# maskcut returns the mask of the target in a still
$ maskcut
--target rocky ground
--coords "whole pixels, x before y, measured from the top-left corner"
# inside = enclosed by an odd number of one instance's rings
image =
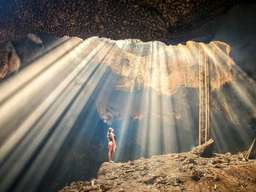
[[[244,191],[251,192],[256,191],[256,161],[246,159],[242,153],[232,155],[231,153],[221,154],[213,154],[213,156],[208,158],[201,156],[194,152],[186,152],[188,153],[170,154],[158,156],[153,156],[149,159],[141,158],[137,160],[124,163],[103,163],[98,172],[98,178],[90,181],[82,181],[74,182],[60,190],[60,192],[73,192],[96,191],[100,191],[119,192],[124,191],[135,192],[133,191],[144,192],[150,191],[154,192],[161,191],[181,191],[206,192],[210,191],[229,192],[240,192]]]

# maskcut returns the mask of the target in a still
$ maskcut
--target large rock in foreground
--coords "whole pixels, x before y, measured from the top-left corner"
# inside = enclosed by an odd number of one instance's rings
[[[214,156],[210,158],[204,158],[192,153],[181,153],[179,154],[171,154],[158,156],[154,156],[149,159],[143,159],[143,158],[125,163],[104,163],[98,171],[98,178],[89,182],[90,181],[85,181],[75,182],[61,190],[61,192],[106,191],[116,192],[127,191],[131,192],[162,191],[191,191],[195,192],[200,191],[206,192],[211,191],[228,192],[233,191],[237,192],[248,191],[256,191],[256,160],[246,160],[242,154],[232,155],[230,153],[224,154],[214,154]]]

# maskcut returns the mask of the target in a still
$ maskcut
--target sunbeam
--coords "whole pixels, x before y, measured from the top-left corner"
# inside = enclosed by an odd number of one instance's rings
[[[1,190],[35,190],[49,169],[67,139],[71,137],[72,130],[79,130],[77,136],[70,140],[70,150],[81,144],[86,134],[87,145],[94,141],[100,129],[103,136],[107,132],[106,127],[112,126],[116,130],[117,140],[117,151],[115,155],[115,161],[123,161],[160,154],[187,151],[199,143],[203,143],[213,137],[217,144],[217,150],[224,151],[230,150],[231,145],[239,139],[241,146],[235,145],[236,149],[246,146],[254,134],[250,124],[251,120],[248,116],[256,118],[255,94],[256,83],[241,70],[230,56],[231,50],[229,45],[222,42],[198,43],[190,41],[183,45],[169,46],[157,41],[149,42],[142,42],[138,40],[123,40],[115,41],[108,39],[93,37],[83,41],[77,38],[70,38],[34,61],[26,68],[0,85],[0,174]],[[106,141],[101,141],[97,143],[106,145]],[[233,136],[226,140],[228,134]],[[33,185],[29,182],[33,177]]]

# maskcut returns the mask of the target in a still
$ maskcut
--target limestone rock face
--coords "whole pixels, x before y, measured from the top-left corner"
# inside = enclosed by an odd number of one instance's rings
[[[126,191],[131,192],[135,191],[139,192],[146,191],[150,191],[154,192],[161,191],[202,191],[206,192],[215,191],[223,192],[238,191],[245,191],[250,192],[255,191],[256,183],[256,161],[247,161],[243,158],[242,154],[232,155],[230,153],[224,154],[216,154],[211,158],[203,158],[189,152],[188,153],[161,155],[163,156],[154,156],[149,159],[143,159],[143,158],[125,163],[103,163],[98,172],[98,178],[93,180],[90,182],[83,181],[70,183],[72,184],[60,190],[62,192],[81,191],[108,191],[115,192]]]
[[[28,34],[18,39],[8,39],[7,41],[0,43],[0,81],[6,78],[16,72],[17,72],[23,68],[37,58],[44,54],[48,50],[50,46],[54,48],[53,43],[54,41],[56,45],[57,40],[58,39],[53,36],[48,34],[42,34],[44,33],[38,34],[28,33]]]
[[[2,43],[0,46],[0,57],[1,55],[0,64],[0,80],[5,78],[8,74],[18,71],[20,67],[21,62],[19,56],[18,56],[14,47],[11,43]]]
[[[198,76],[199,70],[199,65],[209,65],[211,69],[211,90],[219,89],[223,85],[233,80],[233,73],[232,68],[234,63],[230,55],[231,49],[229,45],[223,42],[215,41],[208,43],[210,44],[199,43],[192,41],[188,41],[185,45],[181,44],[177,45],[178,46],[169,45],[156,41],[148,42],[144,42],[129,39],[125,40],[114,41],[115,45],[115,52],[105,62],[105,64],[109,65],[114,73],[118,74],[121,78],[115,88],[118,89],[128,91],[136,90],[137,89],[151,87],[160,94],[169,95],[173,95],[176,91],[178,87],[182,87],[199,88],[199,82]]]
[[[106,45],[113,46],[111,54],[101,63],[110,67],[112,73],[116,78],[110,83],[111,87],[107,86],[97,100],[97,106],[98,112],[103,119],[110,123],[113,118],[120,119],[125,119],[126,111],[125,104],[127,101],[127,96],[120,96],[119,103],[113,98],[112,92],[138,95],[144,92],[152,91],[157,94],[154,96],[160,100],[160,96],[173,96],[181,89],[186,89],[197,90],[200,85],[199,71],[202,66],[209,66],[210,70],[210,82],[211,92],[216,91],[225,85],[234,82],[236,78],[235,65],[230,55],[231,49],[229,45],[223,42],[216,41],[206,44],[189,41],[185,44],[173,45],[167,45],[158,41],[144,42],[134,39],[120,40],[116,41],[103,38],[97,40],[103,39]],[[140,106],[139,100],[137,104],[128,108],[134,119],[141,119],[147,115],[143,109],[137,107]],[[171,114],[165,116],[164,118],[160,117],[159,113],[155,113],[154,116],[167,122],[171,122]],[[133,99],[134,104],[139,98],[139,96]],[[177,114],[176,118],[179,119],[181,115]]]

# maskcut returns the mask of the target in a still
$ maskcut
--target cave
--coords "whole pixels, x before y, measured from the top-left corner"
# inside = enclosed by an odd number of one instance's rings
[[[98,0],[91,1],[45,0],[40,1],[28,0],[2,0],[0,4],[0,192],[43,192],[124,191],[218,191],[222,192],[235,191],[255,191],[256,183],[256,65],[256,5],[253,1],[209,0]]]

